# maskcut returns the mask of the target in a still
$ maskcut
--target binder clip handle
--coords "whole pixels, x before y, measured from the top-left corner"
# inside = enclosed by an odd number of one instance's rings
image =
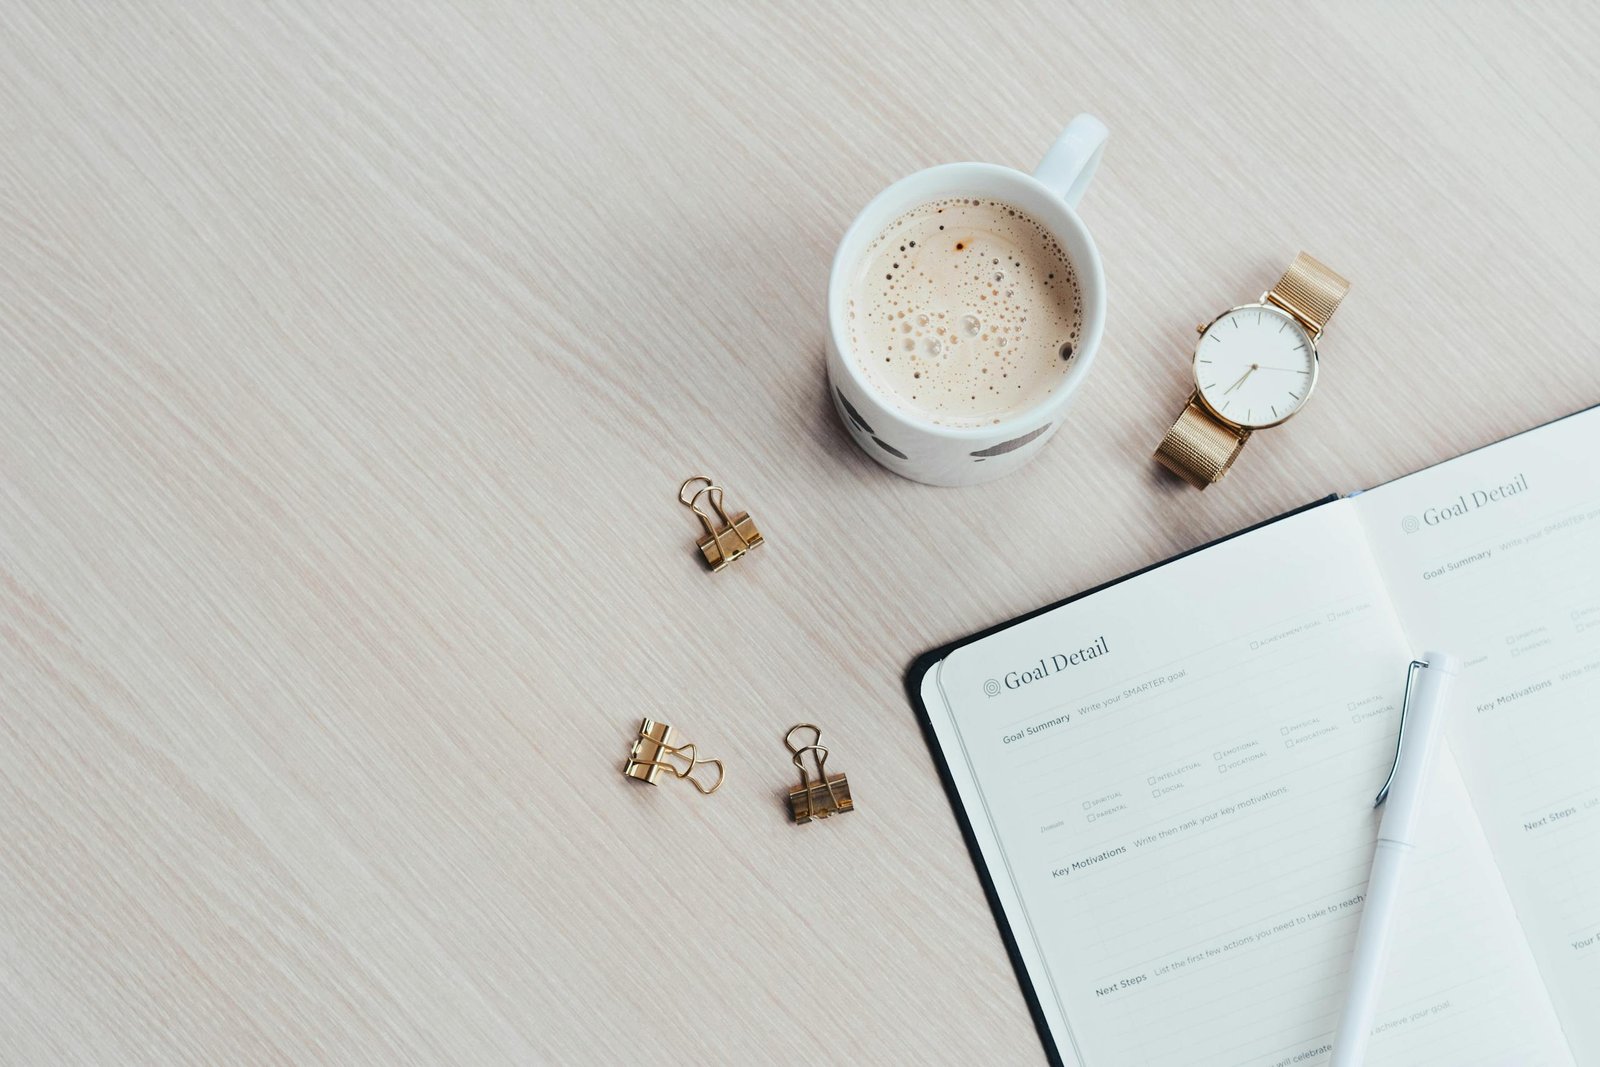
[[[792,763],[800,770],[802,787],[808,786],[810,779],[803,759],[804,753],[811,752],[816,765],[818,782],[826,782],[825,764],[828,754],[828,749],[820,744],[820,728],[814,724],[803,723],[795,726],[785,735],[785,744],[792,754]],[[797,744],[794,738],[796,732],[805,729],[812,731],[812,741],[803,745]]]
[[[800,723],[791,728],[785,736],[785,745],[793,754],[796,765],[800,766],[800,754],[809,749],[817,748],[820,741],[820,728],[814,724],[808,723]],[[802,730],[810,730],[812,734],[812,739],[804,745],[797,744],[794,738],[795,734]]]
[[[696,757],[696,744],[690,743],[674,750],[673,754],[689,761],[687,766],[681,770],[671,768],[678,778],[688,780],[702,795],[711,795],[719,789],[725,777],[724,762],[718,758],[704,759]],[[708,789],[695,774],[696,769],[706,766],[716,766],[716,781]]]

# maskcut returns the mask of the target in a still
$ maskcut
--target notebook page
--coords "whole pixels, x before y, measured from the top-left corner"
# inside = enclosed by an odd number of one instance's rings
[[[1407,649],[1348,501],[1304,512],[1127,581],[956,650],[925,681],[925,703],[1058,1049],[1068,1064],[1299,1064],[1323,1063],[1342,1000],[1377,824],[1371,801],[1392,756]],[[1429,801],[1427,856],[1419,856],[1369,1059],[1371,1064],[1570,1063],[1565,1044],[1453,768],[1445,765]]]
[[[1467,661],[1448,738],[1577,1060],[1600,1064],[1600,465],[1600,410],[1590,410],[1388,484],[1354,498],[1408,634],[1420,644],[1452,651]]]

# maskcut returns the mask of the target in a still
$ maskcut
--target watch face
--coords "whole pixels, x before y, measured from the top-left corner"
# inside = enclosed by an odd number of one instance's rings
[[[1302,327],[1286,313],[1265,305],[1247,305],[1227,311],[1206,329],[1197,345],[1194,366],[1197,388],[1206,405],[1221,417],[1241,427],[1254,428],[1270,426],[1284,421],[1303,405],[1315,383],[1318,368],[1314,344]]]

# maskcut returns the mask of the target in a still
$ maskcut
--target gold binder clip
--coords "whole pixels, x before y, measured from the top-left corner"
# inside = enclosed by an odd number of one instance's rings
[[[677,745],[673,729],[669,725],[645,718],[622,771],[626,776],[654,785],[663,769],[679,778],[689,780],[701,794],[709,795],[717,791],[726,776],[721,759],[702,759],[697,757],[695,744]],[[715,765],[717,771],[716,782],[708,788],[693,774],[699,766]]]
[[[853,810],[853,803],[846,774],[828,775],[824,766],[829,750],[819,745],[821,728],[809,723],[802,723],[793,727],[785,736],[785,744],[793,754],[793,763],[800,771],[800,785],[787,794],[791,817],[798,824]],[[816,765],[816,781],[812,780],[802,758],[805,752],[811,752]],[[810,730],[813,735],[809,744],[796,745],[795,734],[803,730]]]
[[[695,476],[685,480],[680,487],[679,502],[691,509],[699,519],[706,535],[695,543],[712,571],[718,571],[747,552],[763,543],[763,538],[747,511],[730,517],[723,504],[723,489],[704,476]],[[720,528],[698,504],[703,495],[721,523]],[[705,483],[690,495],[689,487],[696,483]]]

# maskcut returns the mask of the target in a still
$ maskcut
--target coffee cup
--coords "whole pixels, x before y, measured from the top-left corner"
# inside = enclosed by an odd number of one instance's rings
[[[828,291],[827,384],[838,414],[853,439],[867,454],[895,473],[926,484],[956,486],[983,483],[1014,471],[1034,457],[1062,425],[1064,412],[1092,365],[1103,332],[1106,293],[1100,255],[1076,208],[1101,158],[1108,129],[1092,116],[1080,115],[1071,121],[1032,175],[1002,166],[968,162],[937,166],[911,174],[881,191],[852,222],[834,256]]]

